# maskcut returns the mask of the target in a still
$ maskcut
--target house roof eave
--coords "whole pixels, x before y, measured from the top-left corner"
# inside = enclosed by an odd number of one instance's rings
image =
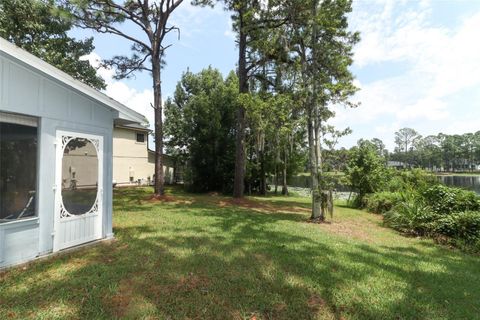
[[[83,83],[57,68],[51,65],[21,48],[0,37],[0,53],[3,53],[13,60],[19,61],[25,64],[46,76],[82,94],[95,100],[105,106],[118,112],[117,118],[128,122],[137,123],[148,123],[146,117],[115,100],[103,93]]]

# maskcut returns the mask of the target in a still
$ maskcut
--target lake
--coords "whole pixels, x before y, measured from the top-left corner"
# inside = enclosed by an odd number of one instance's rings
[[[445,185],[467,189],[475,191],[476,193],[480,195],[480,175],[474,175],[470,176],[466,175],[443,175],[438,177]],[[293,176],[288,179],[288,185],[292,187],[305,188],[310,188],[310,176]],[[337,191],[348,192],[349,188],[338,183],[334,186]],[[273,183],[269,181],[270,185]]]
[[[304,175],[300,175],[298,176],[294,176],[290,177],[287,181],[287,185],[292,187],[305,188],[311,188],[311,183],[310,176]],[[339,180],[341,176],[337,175],[335,180],[337,181],[334,184],[333,189],[340,192],[349,192],[350,188],[349,187],[344,185],[337,180]]]
[[[474,175],[470,176],[464,175],[449,175],[447,176],[438,176],[439,178],[445,185],[454,187],[458,187],[475,191],[478,194],[480,194],[480,175]]]

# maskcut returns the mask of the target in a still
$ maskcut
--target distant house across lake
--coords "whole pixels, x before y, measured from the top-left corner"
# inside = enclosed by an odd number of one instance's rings
[[[407,166],[404,162],[398,161],[388,161],[387,164],[387,166],[392,168],[401,169],[407,168]]]

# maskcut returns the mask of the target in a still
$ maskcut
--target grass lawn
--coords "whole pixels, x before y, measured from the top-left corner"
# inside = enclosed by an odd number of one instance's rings
[[[480,319],[480,258],[435,245],[431,241],[404,237],[382,226],[379,216],[339,206],[330,224],[307,224],[309,199],[288,197],[250,198],[239,203],[218,195],[192,195],[169,189],[171,196],[163,203],[146,201],[149,189],[120,189],[115,194],[114,230],[117,240],[9,270],[0,274],[0,319],[109,319],[113,318],[144,319]]]

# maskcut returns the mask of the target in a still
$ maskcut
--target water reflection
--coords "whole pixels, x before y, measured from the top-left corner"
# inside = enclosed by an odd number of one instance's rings
[[[458,187],[475,191],[478,194],[480,194],[480,177],[479,175],[475,176],[455,175],[450,175],[448,176],[439,176],[439,178],[442,182],[443,183],[449,186],[456,187]]]
[[[457,187],[474,191],[480,195],[480,175],[474,175],[470,176],[466,175],[446,175],[444,176],[438,176],[442,183],[448,186]],[[306,188],[310,188],[310,176],[293,176],[288,179],[288,185],[292,187]],[[348,192],[349,190],[348,186],[344,185],[339,181],[333,181],[334,189],[338,191]],[[274,184],[273,181],[269,181],[270,186]]]

